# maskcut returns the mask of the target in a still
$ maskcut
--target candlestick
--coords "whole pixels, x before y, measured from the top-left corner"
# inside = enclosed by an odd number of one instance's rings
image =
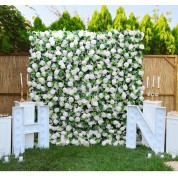
[[[21,97],[20,102],[24,102],[25,100],[23,98],[23,85],[21,85]]]
[[[153,76],[152,87],[154,87],[154,80],[155,76]]]
[[[147,76],[147,89],[149,86],[149,76]]]
[[[160,76],[158,76],[158,90],[160,87]]]
[[[22,73],[20,73],[20,81],[21,85],[23,85],[22,78]]]

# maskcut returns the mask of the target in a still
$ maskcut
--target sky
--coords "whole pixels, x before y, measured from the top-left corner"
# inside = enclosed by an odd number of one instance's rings
[[[152,15],[154,13],[152,12],[154,8],[159,8],[159,14],[164,13],[171,10],[172,14],[168,17],[172,18],[172,20],[169,24],[171,28],[175,27],[178,22],[178,5],[157,5],[159,6],[153,5],[122,5],[124,7],[127,17],[128,17],[131,12],[134,12],[135,16],[141,17],[139,18],[139,22],[147,12],[148,14]],[[21,12],[24,17],[33,23],[32,15],[33,17],[37,13],[44,23],[48,26],[57,19],[57,15],[56,17],[50,10],[49,11],[50,5],[29,5],[32,7],[37,10],[36,11],[36,12],[29,8],[24,5],[16,5],[16,6],[20,12]],[[58,8],[60,13],[62,14],[62,13],[65,9],[73,16],[75,11],[77,11],[77,12],[82,19],[82,20],[86,21],[88,17],[92,18],[91,17],[94,11],[95,10],[96,10],[100,11],[101,7],[101,5],[57,5],[57,9]],[[107,5],[113,19],[115,17],[117,8],[121,5]]]
[[[124,7],[127,17],[128,17],[131,12],[134,12],[135,16],[141,17],[139,18],[139,22],[147,12],[148,14],[152,15],[154,13],[152,12],[154,8],[159,8],[159,14],[164,13],[168,11],[171,11],[172,13],[169,17],[173,19],[172,20],[169,24],[171,28],[175,27],[178,22],[178,5],[158,5],[160,6],[152,5],[121,5]],[[36,8],[36,12],[29,8],[24,5],[16,5],[16,6],[25,18],[29,20],[30,20],[32,24],[33,22],[32,16],[35,16],[35,13],[37,13],[44,23],[48,26],[57,19],[57,15],[56,17],[50,10],[50,5],[31,5],[35,10]],[[100,11],[101,7],[101,5],[58,5],[57,8],[58,8],[60,13],[62,14],[62,13],[65,9],[73,16],[75,11],[77,11],[77,12],[82,19],[82,20],[86,21],[89,16],[90,19],[93,13],[95,9],[96,10]],[[120,5],[108,5],[108,8],[113,18],[115,17],[117,9]]]

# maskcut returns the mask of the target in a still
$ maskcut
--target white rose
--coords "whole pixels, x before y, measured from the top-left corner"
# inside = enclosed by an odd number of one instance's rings
[[[32,71],[32,70],[29,66],[27,69],[28,74],[29,73],[33,72]]]
[[[29,40],[32,41],[33,40],[33,36],[29,36]]]
[[[32,66],[33,69],[36,69],[37,68],[37,64],[35,63],[33,63]]]
[[[51,47],[50,43],[46,43],[46,47],[47,49]]]

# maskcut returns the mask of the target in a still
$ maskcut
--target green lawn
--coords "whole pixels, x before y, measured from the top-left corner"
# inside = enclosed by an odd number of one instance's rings
[[[128,149],[124,146],[112,147],[114,146],[92,146],[88,147],[78,146],[72,146],[58,147],[53,145],[48,149],[38,149],[40,148],[30,149],[26,150],[24,154],[23,154],[25,162],[20,163],[11,155],[9,163],[4,163],[0,159],[0,171],[170,171],[173,169],[165,166],[164,163],[166,161],[171,160],[171,156],[166,154],[164,159],[160,158],[160,156],[154,155],[152,151],[150,149],[143,146],[138,146],[135,150]],[[153,156],[149,159],[146,157],[148,152],[152,152]],[[178,157],[175,159],[178,160]]]

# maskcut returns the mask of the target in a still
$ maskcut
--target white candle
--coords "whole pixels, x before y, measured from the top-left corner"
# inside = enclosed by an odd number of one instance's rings
[[[160,88],[160,76],[158,76],[158,88]]]
[[[27,74],[27,86],[28,84],[28,72]]]
[[[9,159],[7,155],[5,158],[4,156],[4,161],[7,162],[9,162]]]
[[[20,156],[19,158],[19,162],[22,162],[23,160],[23,156]]]
[[[149,76],[147,76],[147,89],[149,86]]]
[[[155,76],[153,76],[152,87],[154,87],[154,80]]]
[[[20,79],[21,85],[23,85],[22,78],[22,73],[20,73]]]

